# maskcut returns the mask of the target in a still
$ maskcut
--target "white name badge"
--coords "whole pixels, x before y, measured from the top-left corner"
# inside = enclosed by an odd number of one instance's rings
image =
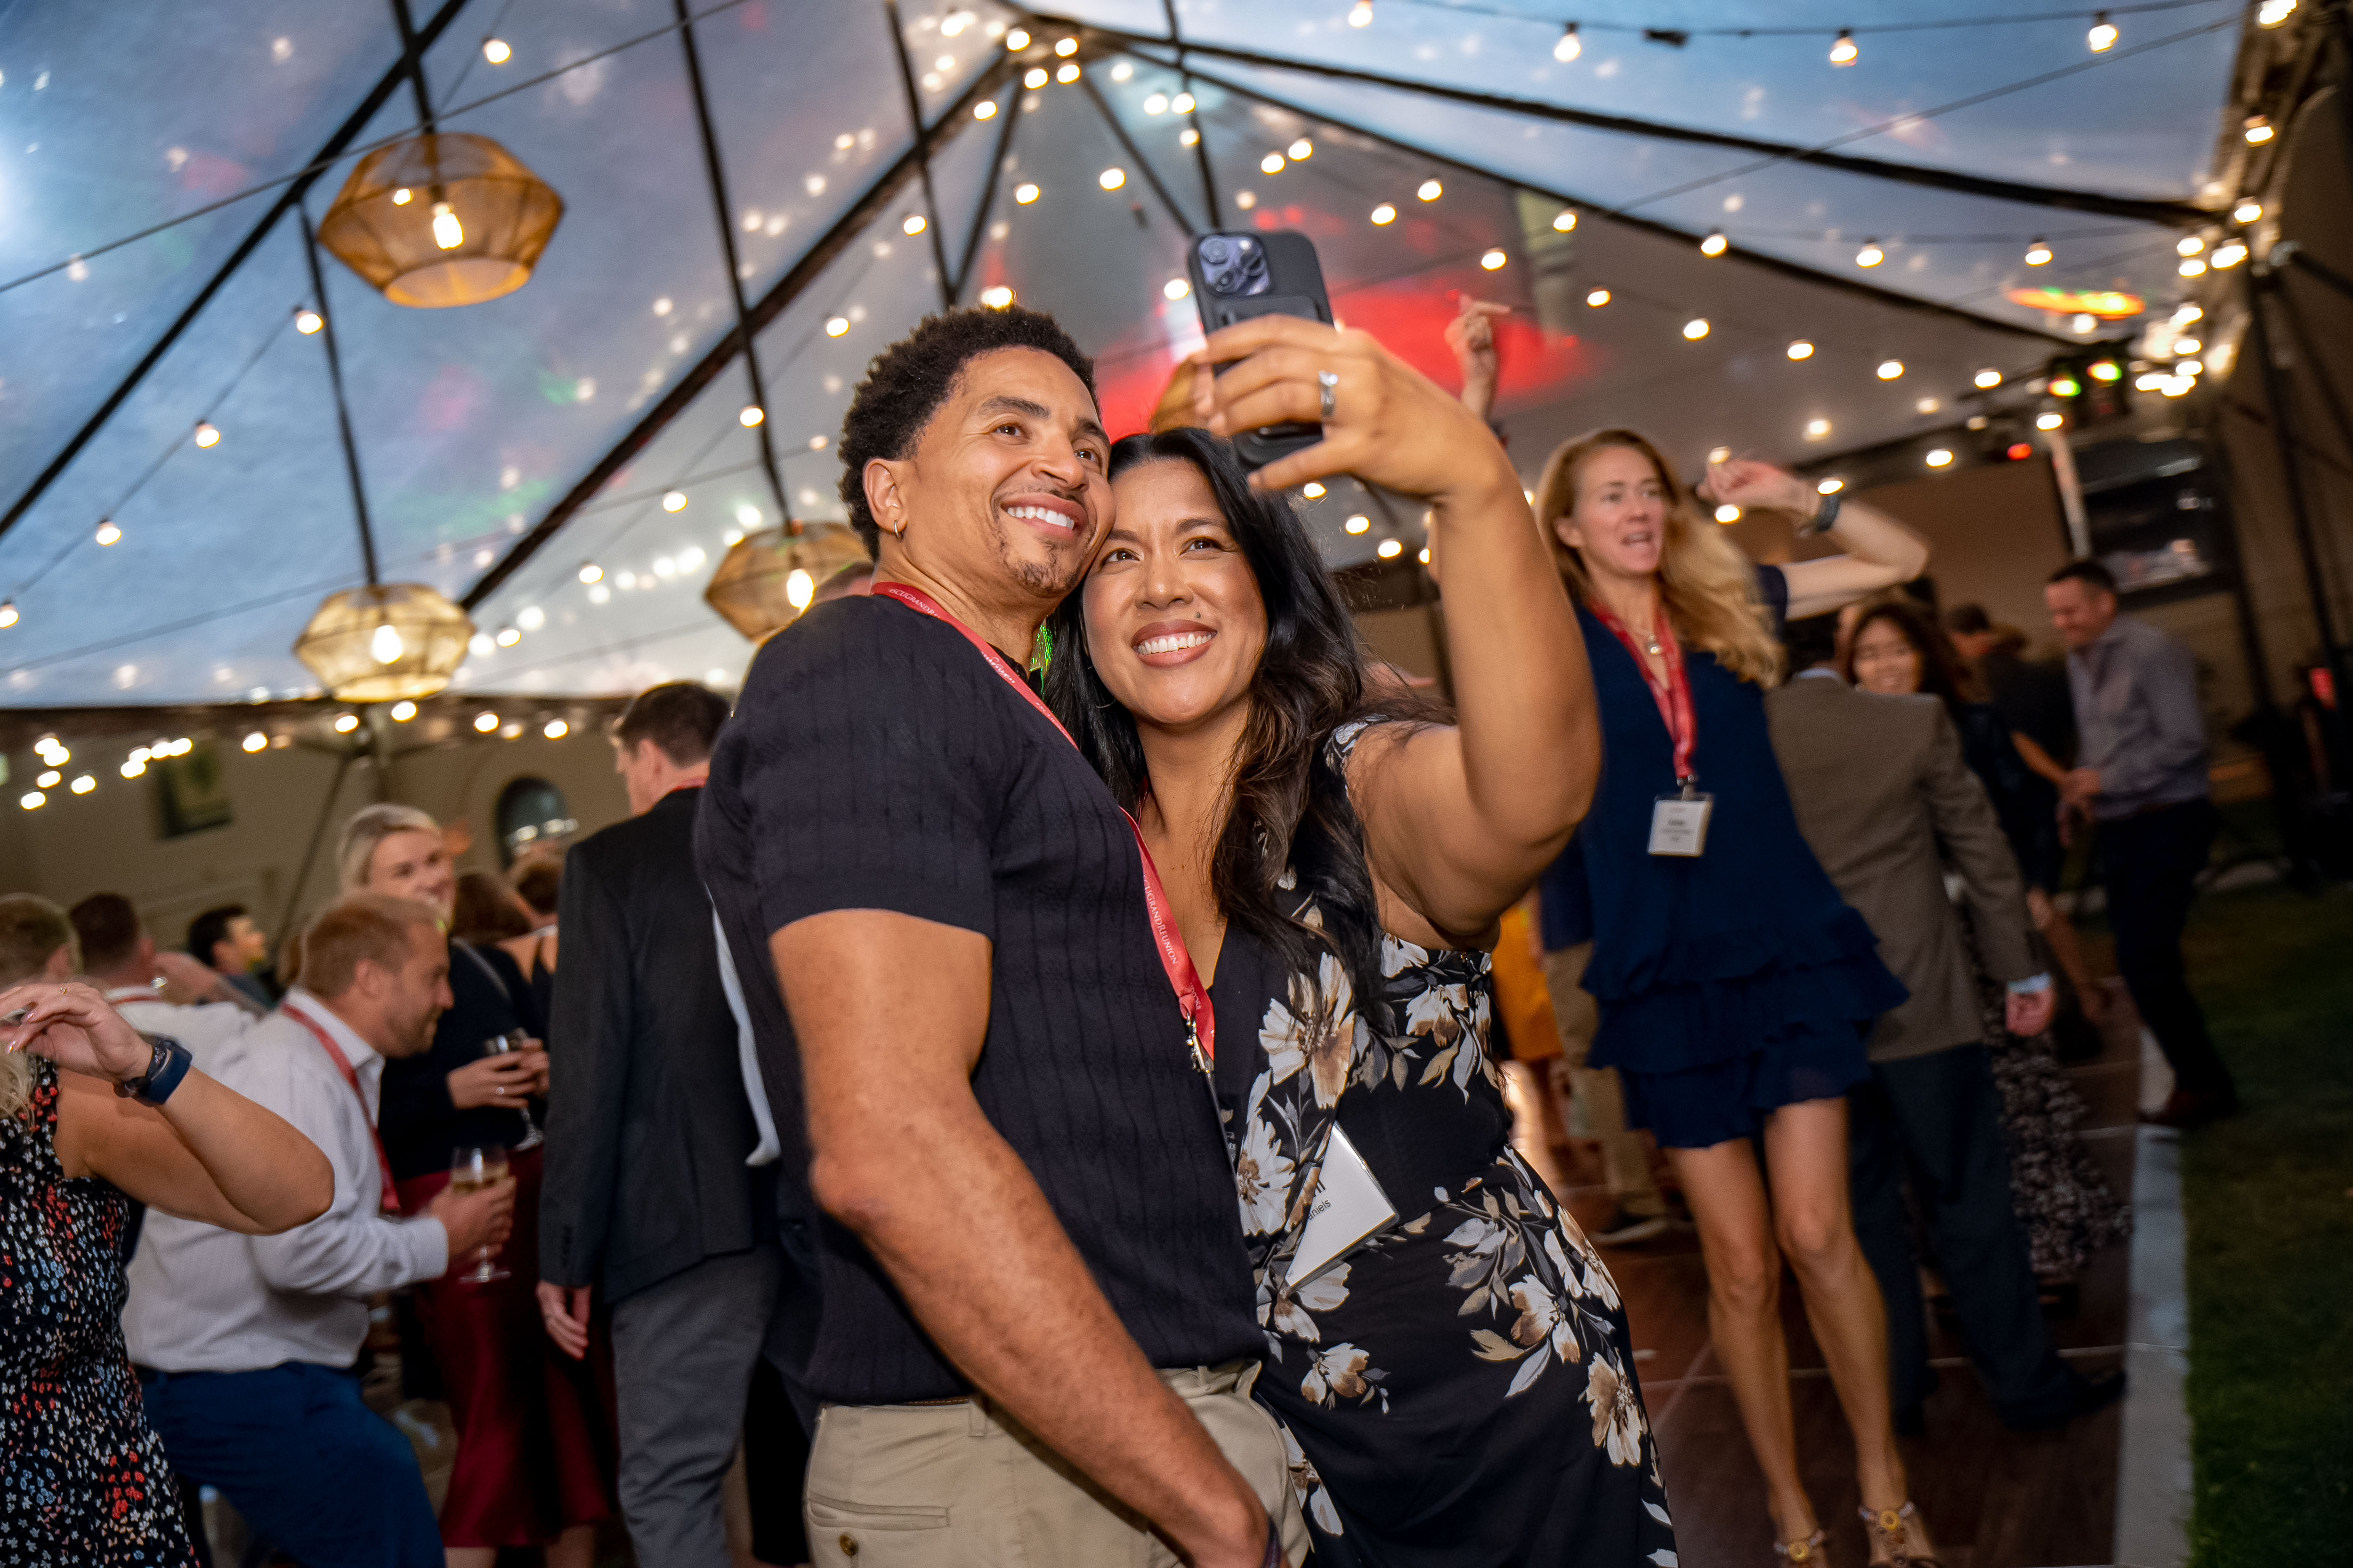
[[[1317,1189],[1289,1270],[1288,1282],[1295,1289],[1337,1262],[1358,1243],[1395,1224],[1398,1216],[1371,1170],[1340,1128],[1335,1125],[1329,1133]]]
[[[1648,850],[1652,855],[1696,858],[1703,854],[1713,803],[1712,795],[1698,793],[1661,796],[1656,801]]]

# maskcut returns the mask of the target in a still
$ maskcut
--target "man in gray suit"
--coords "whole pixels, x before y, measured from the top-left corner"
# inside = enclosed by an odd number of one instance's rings
[[[1804,836],[1838,889],[1878,934],[1881,957],[1911,991],[1910,1000],[1881,1018],[1869,1041],[1873,1079],[1850,1094],[1853,1225],[1887,1303],[1891,1377],[1900,1428],[1920,1429],[1922,1404],[1936,1381],[1927,1356],[1926,1316],[1905,1219],[1902,1184],[1909,1175],[1973,1360],[2005,1423],[2020,1429],[2056,1425],[2115,1398],[2123,1385],[2120,1371],[2089,1381],[2071,1371],[2052,1348],[2012,1194],[1974,973],[1957,912],[1945,888],[1947,865],[1957,874],[1985,965],[2009,987],[2007,1026],[2024,1036],[2047,1026],[2053,994],[2033,958],[2021,879],[1982,786],[1964,763],[1957,728],[1936,697],[1873,695],[1851,689],[1830,667],[1830,618],[1789,627],[1797,677],[1767,698],[1771,735]]]
[[[566,856],[560,889],[560,952],[549,1037],[563,1067],[550,1078],[541,1219],[540,1302],[550,1338],[575,1358],[587,1352],[592,1295],[609,1311],[618,1406],[619,1496],[639,1562],[669,1568],[727,1568],[721,1487],[738,1446],[753,1370],[765,1350],[788,1272],[776,1238],[774,1165],[749,1163],[762,1142],[739,1070],[737,1027],[723,988],[709,901],[695,868],[691,837],[712,748],[730,710],[722,696],[681,681],[641,691],[616,723],[612,735],[634,816],[575,845]]]

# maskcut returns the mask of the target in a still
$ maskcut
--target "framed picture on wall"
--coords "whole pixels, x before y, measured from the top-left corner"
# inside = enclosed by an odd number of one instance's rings
[[[149,765],[157,777],[163,836],[168,838],[229,825],[234,816],[219,756],[211,740],[198,741],[185,755],[153,759]]]

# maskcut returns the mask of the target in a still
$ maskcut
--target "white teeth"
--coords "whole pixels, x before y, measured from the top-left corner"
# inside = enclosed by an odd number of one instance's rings
[[[1146,656],[1178,651],[1206,645],[1213,635],[1207,632],[1197,632],[1173,635],[1148,639],[1134,646],[1138,655]]]
[[[1053,510],[1036,506],[1018,506],[1006,509],[1009,515],[1045,523],[1050,526],[1070,529],[1073,527],[1071,521],[1066,514]]]

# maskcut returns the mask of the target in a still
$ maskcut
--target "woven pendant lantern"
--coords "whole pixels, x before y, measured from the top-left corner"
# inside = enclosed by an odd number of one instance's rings
[[[432,588],[414,584],[370,584],[330,595],[295,643],[293,651],[338,700],[359,703],[425,699],[444,689],[465,658],[474,625],[460,607]]]
[[[732,546],[718,566],[703,595],[706,603],[747,638],[757,644],[798,617],[828,579],[849,563],[869,560],[864,547],[851,529],[842,524],[807,523],[756,531]]]
[[[431,132],[381,148],[361,161],[318,226],[319,242],[394,303],[420,308],[443,308],[480,303],[508,294],[526,283],[563,216],[564,204],[555,192],[496,142],[478,134]]]

